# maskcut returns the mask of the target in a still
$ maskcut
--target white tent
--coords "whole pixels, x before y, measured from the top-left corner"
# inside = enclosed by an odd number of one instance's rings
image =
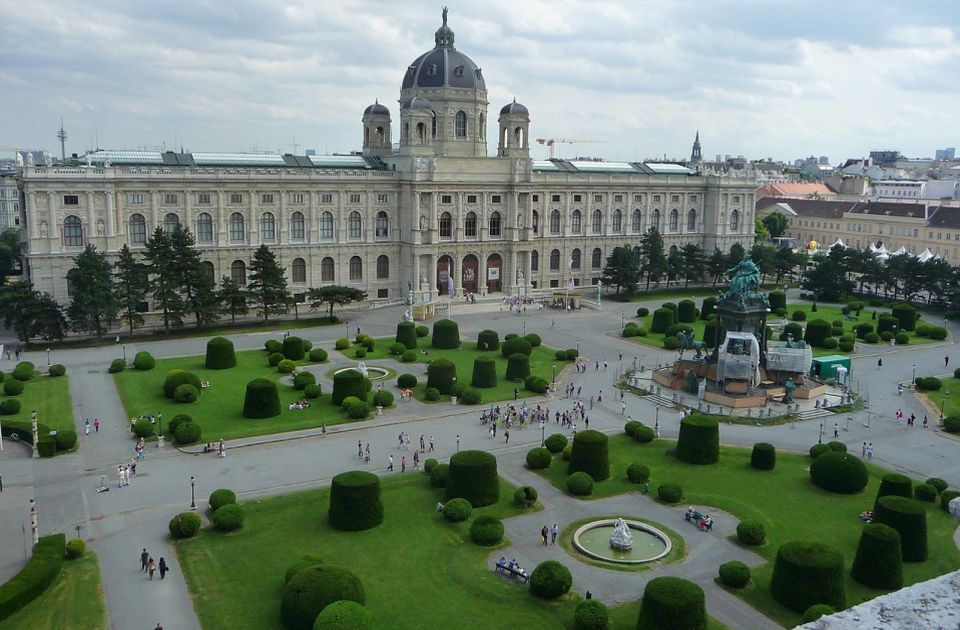
[[[934,254],[927,247],[918,257],[919,262],[926,262],[931,259],[935,258]]]
[[[876,253],[876,258],[881,261],[885,261],[889,259],[890,255],[886,253]]]
[[[889,252],[886,248],[882,243],[880,247],[876,249],[874,253],[879,256],[889,256]]]
[[[877,253],[878,249],[873,242],[870,242],[868,249],[869,253]]]
[[[905,247],[902,246],[890,254],[890,256],[897,256],[909,254]]]
[[[847,247],[840,237],[838,237],[836,241],[830,246],[830,249],[839,245],[840,247],[845,248]]]

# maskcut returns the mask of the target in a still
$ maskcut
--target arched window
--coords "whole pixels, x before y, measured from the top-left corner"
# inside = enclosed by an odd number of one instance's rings
[[[731,232],[735,232],[739,230],[740,216],[739,212],[736,208],[730,212],[729,223],[729,228]]]
[[[450,212],[444,212],[440,215],[439,224],[439,229],[440,237],[445,238],[450,238],[452,234],[452,218]]]
[[[571,216],[571,232],[575,234],[580,234],[582,227],[582,213],[578,210],[574,210]]]
[[[244,218],[242,214],[234,211],[229,218],[229,236],[231,241],[241,241],[245,239],[245,235]]]
[[[294,258],[291,265],[291,274],[292,282],[297,283],[306,283],[306,264],[304,258]]]
[[[389,264],[389,258],[385,255],[381,255],[377,258],[376,265],[376,275],[377,279],[386,279],[390,277]]]
[[[320,238],[327,239],[332,239],[334,236],[334,222],[332,213],[326,211],[321,214],[319,229]]]
[[[422,143],[426,141],[426,128],[425,124],[421,122],[422,123],[417,123],[416,127],[417,133],[417,137],[418,141]]]
[[[581,252],[579,248],[574,248],[571,253],[570,264],[571,269],[579,270],[581,267]]]
[[[539,232],[539,213],[535,209],[532,213],[532,230],[535,235]]]
[[[598,233],[602,232],[603,226],[602,212],[599,210],[594,210],[592,217],[592,229],[593,233]]]
[[[539,252],[536,250],[532,250],[530,254],[530,266],[531,272],[535,272],[539,271]]]
[[[600,248],[595,248],[592,253],[591,266],[593,269],[597,269],[601,268],[602,264],[602,252]]]
[[[273,241],[276,237],[276,228],[274,215],[269,212],[263,212],[260,218],[260,226],[261,240],[266,241]]]
[[[695,209],[690,209],[687,214],[687,228],[686,228],[688,232],[696,231],[696,224],[697,218]]]
[[[246,287],[246,268],[245,263],[241,260],[235,260],[231,265],[231,279],[238,285],[242,287]]]
[[[465,112],[461,110],[456,113],[455,118],[455,136],[458,138],[465,138],[467,135],[467,117]]]
[[[464,225],[465,235],[467,237],[477,237],[477,216],[475,212],[471,211],[466,214]]]
[[[490,215],[489,222],[489,235],[498,237],[501,236],[501,217],[498,212],[494,212]]]
[[[196,231],[197,241],[200,243],[211,243],[213,240],[213,225],[212,216],[208,213],[202,212],[197,215],[196,222]]]
[[[640,209],[635,209],[632,214],[632,230],[634,233],[638,233],[642,231],[642,217]]]
[[[170,234],[174,231],[179,224],[179,217],[174,213],[168,213],[164,216],[163,223],[163,229],[165,233]]]
[[[622,232],[622,214],[621,210],[617,209],[613,212],[612,218],[613,224],[613,232],[618,233]]]
[[[83,246],[83,237],[82,224],[80,218],[74,215],[69,215],[65,217],[63,226],[64,244],[67,246]]]
[[[481,113],[479,117],[479,134],[482,139],[486,139],[485,126],[485,116]]]
[[[375,218],[375,236],[378,238],[387,238],[389,235],[389,221],[387,213],[383,211],[379,211]]]
[[[659,231],[660,229],[660,213],[659,209],[654,209],[651,219],[651,227]]]
[[[348,220],[348,238],[360,238],[362,234],[362,227],[361,216],[359,212],[354,211],[350,213]]]
[[[135,213],[130,216],[129,223],[130,244],[143,244],[146,240],[146,225],[144,215],[137,213]]]
[[[640,265],[641,261],[641,249],[638,247],[634,247],[633,250],[634,259],[637,264]]]
[[[333,282],[335,273],[334,260],[330,257],[324,257],[321,262],[321,281],[326,282]]]
[[[560,231],[560,212],[557,210],[553,210],[550,215],[550,234],[558,234]]]
[[[362,259],[358,256],[352,256],[349,262],[349,279],[352,281],[361,281],[363,276],[362,271]]]
[[[558,271],[560,267],[560,252],[558,249],[554,249],[551,251],[549,265],[550,271]]]
[[[437,134],[437,116],[436,111],[432,112],[431,136],[430,137],[435,138]]]
[[[679,214],[677,210],[673,208],[669,215],[669,228],[670,232],[677,232],[679,228]]]
[[[290,220],[290,238],[292,239],[301,240],[305,238],[305,219],[303,213],[296,211],[292,213]]]
[[[216,284],[216,279],[215,268],[213,263],[209,261],[202,261],[201,264],[201,268],[204,274],[211,283]]]

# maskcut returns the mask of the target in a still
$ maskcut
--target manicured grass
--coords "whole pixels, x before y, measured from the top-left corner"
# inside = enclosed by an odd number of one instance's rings
[[[89,548],[85,556],[79,559],[65,561],[60,574],[54,583],[42,594],[22,609],[1,623],[6,630],[36,630],[40,629],[75,630],[96,630],[106,628],[106,611],[101,584],[101,577],[95,554]]]
[[[916,393],[926,395],[933,405],[939,410],[944,400],[943,411],[945,416],[960,414],[960,379],[952,377],[942,378],[942,388],[937,391],[918,392]],[[939,413],[931,417],[932,422],[939,420]],[[930,374],[920,374],[918,371],[918,377]]]
[[[609,627],[612,629],[632,629],[636,627],[642,600],[642,591],[638,593],[638,599],[609,609]],[[728,626],[709,615],[709,605],[708,607],[707,630],[728,630]]]
[[[32,380],[25,382],[24,393],[14,397],[2,395],[2,387],[0,387],[0,400],[11,398],[19,399],[21,403],[21,410],[17,415],[5,416],[12,420],[29,422],[31,418],[31,412],[36,410],[38,421],[56,430],[77,430],[73,418],[68,376],[52,377],[45,375],[36,375]],[[4,380],[13,379],[8,373]]]
[[[128,417],[162,413],[166,421],[181,413],[190,414],[203,431],[201,441],[228,439],[316,427],[322,424],[333,425],[352,421],[342,409],[333,405],[330,398],[331,386],[329,382],[322,382],[323,396],[309,401],[312,406],[302,410],[289,410],[289,404],[304,397],[304,392],[292,387],[292,375],[282,374],[268,364],[268,355],[264,349],[236,352],[237,366],[223,371],[204,368],[205,355],[162,359],[157,360],[155,369],[147,371],[128,369],[115,375],[115,381]],[[279,416],[263,419],[245,418],[242,414],[246,383],[259,377],[275,380],[278,384],[281,412]],[[167,372],[176,368],[185,369],[210,382],[210,387],[203,389],[197,403],[181,404],[164,397],[162,388]],[[311,371],[318,375],[318,382],[323,381],[324,364],[318,364],[305,360],[297,364],[301,366],[315,366]]]
[[[638,500],[655,500],[657,486],[666,482],[680,483],[685,495],[681,505],[711,506],[729,512],[742,520],[757,519],[766,525],[768,543],[754,550],[771,562],[752,573],[758,587],[741,594],[745,600],[788,627],[800,623],[800,616],[774,602],[769,593],[769,582],[777,549],[785,542],[797,540],[819,540],[834,546],[843,553],[847,570],[846,588],[848,604],[853,605],[882,593],[853,581],[849,574],[863,524],[857,517],[863,510],[871,509],[882,475],[889,471],[869,464],[870,480],[864,491],[855,495],[838,495],[821,490],[810,482],[808,468],[811,461],[806,454],[778,452],[774,471],[763,471],[750,468],[750,449],[721,446],[721,458],[719,464],[703,466],[682,463],[666,451],[674,446],[672,441],[660,440],[644,445],[618,434],[610,439],[611,478],[596,484],[591,498],[600,498],[637,490],[637,486],[626,479],[625,470],[630,463],[642,462],[651,468],[650,497]],[[956,520],[933,503],[928,505],[929,559],[922,563],[904,563],[904,583],[910,585],[960,568],[960,552],[952,540]],[[556,458],[550,468],[540,472],[558,488],[565,489],[566,463]],[[683,528],[682,510],[677,509],[678,529]]]
[[[205,528],[195,539],[176,542],[176,550],[204,630],[244,628],[281,629],[280,606],[286,568],[304,554],[317,552],[325,562],[347,568],[361,579],[376,628],[406,629],[467,627],[476,628],[512,627],[551,630],[568,627],[580,597],[574,594],[549,603],[531,596],[527,587],[496,576],[486,565],[487,557],[500,553],[497,548],[483,548],[468,542],[469,523],[448,524],[434,508],[443,491],[431,487],[422,472],[390,475],[382,480],[385,520],[379,527],[361,532],[334,531],[327,523],[329,489],[320,489],[245,503],[246,516],[244,529],[228,536]],[[501,501],[495,505],[473,511],[473,515],[490,514],[506,518],[522,512],[511,503],[514,488],[501,480]]]

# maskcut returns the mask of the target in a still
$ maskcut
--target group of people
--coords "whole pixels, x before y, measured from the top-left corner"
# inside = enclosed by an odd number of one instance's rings
[[[101,425],[99,418],[95,418],[92,424],[89,418],[86,418],[84,425],[85,435],[89,435],[91,426],[93,426],[97,434]]]
[[[136,459],[131,459],[131,462],[127,464],[118,464],[117,469],[118,487],[124,487],[130,485],[130,476],[136,474]]]
[[[516,559],[512,559],[508,564],[504,556],[502,556],[497,562],[496,566],[501,569],[506,569],[522,576],[526,576],[526,571],[519,563]]]
[[[713,525],[713,521],[708,515],[698,512],[693,506],[689,506],[685,514],[685,520],[695,523],[699,530],[703,532],[711,531]]]
[[[874,448],[871,442],[863,442],[862,447],[862,453],[861,451],[862,456],[868,460],[872,460],[874,452]]]
[[[162,556],[157,564],[144,547],[140,555],[141,571],[148,574],[151,581],[155,573],[159,570],[160,574],[160,579],[163,580],[170,569]]]
[[[550,528],[545,523],[540,532],[541,542],[545,547],[549,544],[555,545],[559,534],[559,527],[558,523],[554,523]]]
[[[913,412],[906,419],[902,409],[898,409],[896,416],[897,423],[900,425],[906,424],[906,426],[911,427],[915,425],[916,421],[916,416]],[[925,414],[923,418],[922,425],[923,428],[928,428],[928,416]]]
[[[203,448],[203,453],[217,453],[221,457],[226,457],[227,448],[224,440],[221,437],[219,443],[215,443],[211,442],[206,443]]]
[[[299,399],[289,404],[289,410],[301,410],[306,409],[310,407],[310,402],[305,399]]]

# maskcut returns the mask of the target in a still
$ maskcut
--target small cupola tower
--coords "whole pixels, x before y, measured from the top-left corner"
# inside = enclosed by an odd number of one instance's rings
[[[420,96],[414,96],[401,102],[401,126],[400,151],[401,155],[416,156],[430,156],[434,155],[433,141],[437,130],[437,119],[430,101]]]
[[[690,163],[694,165],[701,165],[703,161],[700,141],[699,138],[699,130],[697,130],[694,143],[693,142]]]
[[[523,158],[529,158],[529,110],[514,99],[512,103],[506,105],[500,110],[499,123],[498,157]]]
[[[365,109],[362,120],[363,128],[363,156],[389,156],[392,152],[391,117],[389,109],[385,106],[376,101]]]

